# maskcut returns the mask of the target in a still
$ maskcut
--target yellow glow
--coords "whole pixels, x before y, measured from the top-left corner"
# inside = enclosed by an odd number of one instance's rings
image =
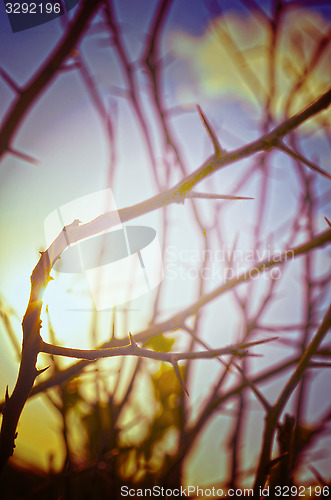
[[[197,37],[181,32],[172,33],[171,45],[174,55],[188,64],[194,76],[194,83],[196,92],[195,99],[205,96],[212,97],[230,93],[237,97],[247,99],[256,104],[266,99],[266,90],[270,88],[268,79],[270,56],[269,50],[271,37],[270,28],[258,14],[243,16],[233,13],[212,20],[203,36]],[[272,108],[273,115],[279,118],[285,111],[286,99],[300,76],[305,74],[306,68],[313,64],[313,69],[289,104],[288,113],[292,114],[300,110],[329,88],[330,75],[328,62],[331,58],[331,48],[329,43],[324,51],[322,56],[317,62],[313,57],[322,36],[328,33],[328,24],[318,13],[302,9],[288,10],[282,21],[277,40],[278,45],[276,54],[275,97]],[[181,82],[177,95],[180,100],[185,93],[192,97],[192,86]]]

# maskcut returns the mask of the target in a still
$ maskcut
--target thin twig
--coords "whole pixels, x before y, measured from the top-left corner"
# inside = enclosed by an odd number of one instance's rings
[[[12,106],[5,119],[0,136],[0,158],[11,146],[11,142],[17,129],[27,112],[34,102],[42,93],[53,78],[84,32],[90,19],[99,7],[103,0],[89,0],[81,3],[81,6],[70,28],[64,37],[48,59],[45,61],[37,75],[33,77],[26,87],[21,89],[20,93]]]
[[[319,173],[325,177],[329,179],[331,179],[331,175],[327,172],[306,158],[304,156],[288,147],[283,141],[279,141],[277,144],[278,149],[282,150],[283,151],[293,158],[303,163],[309,167],[311,169]]]
[[[257,276],[263,269],[269,269],[274,266],[279,266],[283,264],[287,261],[288,256],[295,257],[302,255],[316,248],[319,248],[331,241],[331,229],[330,229],[318,235],[312,240],[290,250],[285,251],[282,256],[258,263],[254,268],[247,272],[243,273],[239,276],[218,287],[210,293],[206,294],[194,303],[179,313],[160,323],[151,326],[145,330],[135,335],[136,342],[143,342],[161,333],[175,329],[184,323],[187,318],[197,313],[199,309],[216,298],[229,291],[239,284],[244,283],[250,280],[252,276]],[[32,396],[46,389],[60,384],[81,372],[82,370],[89,362],[85,361],[81,361],[60,372],[55,374],[47,381],[39,383],[31,392]],[[102,348],[121,347],[127,345],[126,339],[113,339],[103,345]],[[0,406],[3,409],[3,402]]]
[[[129,355],[157,360],[174,364],[181,360],[190,359],[209,359],[215,357],[226,355],[234,355],[239,357],[243,355],[248,355],[243,350],[253,346],[276,340],[277,337],[246,343],[241,343],[217,349],[210,349],[206,351],[175,353],[167,353],[159,352],[139,347],[131,333],[129,345],[121,347],[83,350],[84,349],[76,349],[53,345],[42,341],[40,347],[40,351],[49,354],[88,360],[92,361],[103,358],[122,356]]]
[[[286,384],[276,403],[267,414],[262,448],[254,488],[255,493],[257,497],[260,487],[263,487],[267,478],[268,470],[268,465],[270,461],[270,457],[274,434],[279,417],[286,403],[304,374],[310,363],[312,357],[316,352],[321,341],[325,337],[331,326],[331,305],[330,305],[316,334],[308,347],[301,357],[294,372]]]

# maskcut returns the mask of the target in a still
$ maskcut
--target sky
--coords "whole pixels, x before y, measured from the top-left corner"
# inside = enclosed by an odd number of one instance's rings
[[[92,74],[103,103],[115,122],[117,166],[112,185],[108,185],[109,158],[115,148],[109,141],[77,70],[64,71],[56,77],[24,118],[14,138],[14,147],[38,161],[30,163],[7,153],[0,163],[0,274],[1,278],[0,293],[3,300],[15,310],[13,322],[17,338],[21,341],[20,324],[29,296],[29,277],[41,250],[46,248],[45,221],[50,214],[66,204],[111,187],[116,208],[135,204],[157,193],[157,187],[151,175],[148,155],[141,130],[129,105],[119,92],[125,86],[122,69],[103,31],[99,14],[78,49]],[[222,12],[216,6],[217,2],[175,0],[168,17],[161,43],[161,49],[166,68],[162,82],[167,106],[179,114],[172,124],[188,169],[193,172],[213,151],[194,105],[200,105],[220,134],[223,147],[233,149],[257,137],[260,132],[261,103],[268,84],[267,66],[269,33],[265,19],[272,11],[270,1],[258,2],[261,10],[253,16],[247,6],[250,2],[222,2]],[[296,78],[312,55],[320,36],[330,31],[331,7],[326,3],[305,2],[289,11],[282,25],[282,35],[277,58],[277,97],[271,105],[272,118],[275,124],[283,119],[286,97]],[[36,27],[13,33],[1,2],[0,20],[1,67],[20,88],[26,85],[59,41],[66,22],[76,14],[76,6],[67,15]],[[166,317],[192,302],[196,296],[194,275],[194,248],[201,253],[202,243],[192,226],[192,216],[184,204],[168,209],[171,222],[172,262],[164,260],[165,282],[163,316]],[[79,289],[75,281],[62,283],[64,277],[59,274],[45,296],[59,340],[66,346],[89,347],[90,339],[85,327],[90,318],[90,310],[77,305],[77,299],[89,289]],[[24,459],[45,467],[49,451],[62,448],[57,432],[59,421],[45,400],[35,400],[26,407],[22,421],[18,451]],[[263,222],[265,234],[275,225],[274,231],[282,242],[282,225],[298,211],[297,198],[303,192],[289,161],[282,152],[274,156],[269,203]],[[116,3],[116,12],[132,64],[137,66],[153,15],[155,2],[124,0]],[[237,227],[243,252],[251,247],[252,227],[257,214],[256,204],[243,200],[225,209],[224,235],[230,235],[233,227]],[[293,114],[330,87],[330,44],[296,99],[289,103],[288,114]],[[316,120],[311,120],[302,130],[300,139],[309,152],[313,151],[323,169],[330,166],[330,146],[322,132],[316,132]],[[17,364],[14,351],[2,327],[3,348],[0,353],[0,390],[4,393],[7,383],[12,390],[16,378]],[[211,189],[223,193],[232,192],[240,177],[252,163],[245,161],[235,165],[236,177],[221,171],[198,186],[198,190]],[[137,332],[145,327],[149,317],[151,297],[155,297],[157,289],[131,302],[131,326]],[[301,313],[301,304],[294,295],[281,298],[272,308],[271,318],[287,322],[294,310],[298,318]],[[215,345],[220,340],[215,328],[220,308],[230,309],[232,301],[224,296],[216,305],[209,306],[206,322],[207,340]],[[323,217],[329,213],[327,181],[316,176],[315,187],[321,198],[315,216],[315,226],[319,231],[325,228]],[[0,81],[0,116],[2,121],[16,98],[3,77]],[[162,241],[162,221],[159,213],[154,212],[130,223],[154,228]],[[207,481],[217,480],[217,469],[201,469],[201,462],[192,460],[188,467],[188,476],[199,474]],[[206,388],[198,380],[206,365],[201,361],[196,370],[192,406],[206,395]],[[154,110],[147,104],[148,86],[144,73],[139,69],[137,76],[145,102],[145,112],[154,121]],[[162,142],[155,129],[153,133],[158,172],[163,176]],[[243,196],[259,197],[259,181],[254,177],[239,194]],[[233,318],[225,315],[222,342],[234,340],[229,328]],[[208,203],[202,202],[200,206],[204,221],[210,223],[211,212]],[[329,254],[320,251],[317,266],[327,266]],[[100,312],[101,324],[110,323],[112,312]],[[181,178],[179,170],[171,169],[171,185]],[[212,377],[218,370],[217,362],[210,362],[208,370]],[[220,281],[217,275],[205,285],[209,290]],[[204,442],[205,447],[212,446],[211,429]],[[125,325],[119,320],[120,337],[126,335]],[[240,51],[245,55],[246,65],[236,59]],[[227,45],[229,31],[237,46]],[[323,112],[323,119],[330,124],[330,112]],[[235,240],[232,236],[224,243],[228,249]],[[290,285],[300,293],[300,287],[289,278]],[[171,164],[174,160],[169,153],[166,161]],[[321,396],[323,380],[316,393]],[[179,253],[185,249],[187,258]]]

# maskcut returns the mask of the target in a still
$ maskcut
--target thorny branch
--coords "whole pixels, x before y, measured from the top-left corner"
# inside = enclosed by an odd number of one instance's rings
[[[19,376],[13,395],[19,394],[25,398],[23,404],[21,403],[17,417],[15,430],[19,416],[31,390],[35,379],[38,375],[35,365],[38,352],[54,349],[62,349],[62,356],[66,349],[47,345],[40,338],[40,316],[42,304],[41,296],[50,279],[49,273],[51,269],[48,252],[43,252],[31,278],[31,294],[29,304],[23,322],[23,327],[22,376]],[[210,292],[194,304],[166,321],[155,325],[135,336],[136,342],[141,342],[161,333],[181,326],[186,318],[194,314],[204,305],[240,283],[246,282],[263,270],[286,262],[289,255],[296,256],[301,255],[311,250],[322,246],[331,241],[331,230],[327,230],[316,237],[311,241],[287,251],[273,259],[259,263],[256,267]],[[9,403],[12,399],[7,397],[3,411],[4,415],[3,424],[7,421],[6,417],[8,413]],[[122,349],[125,345],[125,341],[117,340],[115,345]],[[95,358],[92,350],[91,359],[99,358],[102,351],[96,352]],[[67,354],[74,353],[74,357],[80,357],[77,350],[70,351],[70,348]],[[25,379],[27,368],[33,373]],[[111,347],[114,342],[110,341],[103,349]],[[61,232],[57,239],[61,239]],[[13,403],[13,412],[16,407]],[[72,373],[72,367],[68,372]],[[84,353],[85,359],[88,354]],[[16,433],[12,431],[12,436]],[[56,241],[52,245],[56,244]]]
[[[226,152],[219,156],[219,152],[207,159],[202,166],[186,177],[173,187],[159,194],[133,206],[121,209],[115,212],[107,212],[101,215],[92,221],[85,224],[81,224],[77,221],[66,227],[66,231],[69,241],[72,243],[97,234],[108,229],[117,224],[118,216],[123,223],[155,210],[166,206],[173,203],[183,203],[187,194],[191,191],[194,186],[219,169],[234,162],[258,152],[270,149],[278,144],[279,139],[312,117],[317,113],[329,106],[331,102],[331,89],[304,110],[291,118],[285,121],[274,129],[257,140],[231,152]],[[63,238],[55,240],[54,244],[47,250],[53,263],[68,245],[67,240]],[[325,174],[330,178],[329,174]]]
[[[139,347],[134,339],[130,334],[130,342],[127,346],[87,350],[67,348],[42,342],[39,351],[45,353],[94,361],[98,359],[112,357],[128,355],[157,360],[174,364],[181,360],[190,359],[208,359],[231,354],[235,356],[242,357],[249,355],[245,349],[253,346],[272,341],[277,339],[277,337],[259,341],[233,345],[218,349],[209,349],[205,351],[178,353],[167,353],[157,352]]]
[[[276,97],[275,59],[279,32],[279,21],[284,5],[281,1],[274,1],[275,21],[271,20],[261,11],[272,31],[269,67],[269,94],[265,95],[265,115],[261,135],[257,140],[231,151],[224,150],[207,118],[198,106],[198,110],[213,144],[214,152],[200,167],[190,174],[186,173],[170,134],[160,92],[161,60],[157,57],[160,34],[171,4],[170,0],[162,0],[158,6],[143,60],[152,81],[154,103],[167,146],[172,148],[180,164],[183,177],[175,186],[165,189],[155,196],[135,205],[104,214],[86,224],[75,221],[64,229],[47,251],[43,252],[31,278],[31,295],[23,321],[23,345],[20,369],[16,385],[11,397],[7,389],[5,402],[1,404],[3,419],[0,440],[0,471],[14,451],[18,420],[28,398],[67,381],[99,358],[129,355],[171,363],[186,392],[185,382],[180,379],[178,360],[207,359],[230,354],[231,359],[203,408],[195,426],[185,426],[185,422],[181,424],[178,450],[174,460],[174,470],[178,476],[181,461],[193,443],[195,438],[213,414],[214,410],[233,397],[241,397],[237,417],[238,428],[242,423],[246,404],[242,397],[245,388],[251,388],[267,414],[262,450],[256,480],[256,495],[260,485],[264,485],[270,470],[272,446],[275,432],[286,403],[307,369],[319,365],[311,360],[330,326],[330,308],[313,339],[300,358],[295,356],[253,377],[247,375],[245,364],[235,367],[241,376],[240,383],[223,394],[220,390],[234,364],[233,358],[245,357],[247,348],[273,339],[249,342],[248,337],[253,330],[269,331],[260,322],[260,317],[271,294],[271,288],[255,317],[250,319],[247,314],[249,298],[245,301],[236,294],[237,303],[242,308],[246,323],[244,340],[233,345],[212,350],[197,336],[197,326],[203,306],[243,283],[247,283],[264,270],[283,265],[292,257],[303,255],[308,259],[311,251],[331,242],[331,229],[317,235],[311,232],[305,243],[283,252],[282,256],[259,262],[250,270],[206,293],[201,281],[198,298],[191,305],[164,321],[153,323],[145,330],[134,335],[128,345],[126,339],[112,338],[99,349],[91,350],[72,349],[44,342],[40,336],[41,324],[42,295],[50,279],[50,269],[68,245],[112,227],[120,217],[122,223],[173,203],[183,203],[187,199],[248,199],[240,196],[194,192],[193,188],[216,171],[239,160],[263,152],[263,159],[257,164],[265,176],[261,186],[261,209],[265,204],[265,185],[268,166],[265,160],[270,149],[279,149],[295,160],[330,179],[330,175],[320,168],[315,161],[308,160],[292,143],[290,147],[282,140],[299,126],[328,107],[331,102],[331,89],[298,114],[289,118],[290,100],[303,85],[307,76],[315,67],[314,59],[320,58],[329,40],[328,35],[323,36],[305,72],[294,86],[286,104],[285,120],[269,132],[272,104]],[[7,72],[1,71],[2,77],[18,96],[6,118],[0,137],[0,157],[7,152],[32,162],[36,159],[15,150],[12,143],[19,125],[33,104],[58,72],[102,2],[85,0],[82,4],[68,32],[41,69],[24,88],[20,89]],[[127,55],[111,2],[105,6],[106,19],[114,47],[126,78],[127,94],[143,132],[157,186],[161,186],[155,170],[155,161],[148,124],[145,119],[134,74],[134,66]],[[191,347],[198,341],[206,350],[177,353],[161,353],[137,346],[158,335],[183,327],[191,336]],[[37,376],[42,372],[35,369],[38,353],[79,358],[83,360],[63,370],[58,369],[47,380],[34,385]],[[256,385],[294,367],[294,371],[282,391],[275,405],[271,405]],[[95,85],[84,65],[84,60],[80,57],[80,68],[96,106],[106,126],[111,127],[112,123],[96,92]],[[250,69],[231,36],[224,30],[224,38],[253,84],[258,76]],[[233,481],[240,466],[238,459],[239,440],[233,439]],[[241,179],[240,186],[245,185],[256,165]],[[188,328],[184,321],[193,317],[195,322],[193,328]],[[292,236],[297,235],[299,221],[294,221]],[[126,392],[125,400],[132,393],[133,379]],[[262,228],[257,223],[256,241]],[[203,225],[197,215],[198,226],[204,231]],[[221,211],[215,207],[215,220]],[[317,323],[311,319],[307,329]],[[297,325],[289,325],[288,330],[297,329]],[[114,139],[109,129],[109,141]],[[113,415],[120,412],[112,407]],[[278,331],[272,325],[270,331]],[[246,4],[256,3],[245,0]]]
[[[38,353],[41,347],[40,328],[40,316],[42,304],[42,294],[50,279],[49,274],[52,266],[69,244],[73,243],[111,227],[113,223],[112,212],[99,217],[90,223],[79,225],[79,221],[74,221],[71,225],[66,226],[47,251],[42,254],[31,278],[31,294],[29,304],[23,322],[23,346],[20,373],[12,396],[6,400],[0,443],[0,465],[3,467],[13,452],[18,420],[38,373],[35,367]],[[235,153],[224,155],[229,159],[220,161],[217,152],[216,157],[173,188],[133,207],[119,210],[119,216],[123,222],[142,214],[178,200],[178,193],[183,200],[184,194],[206,175],[215,170],[214,163],[221,161],[224,165],[239,158],[244,154],[248,155],[266,148],[266,143],[270,145],[289,130],[300,124],[324,107],[330,104],[331,90],[311,106],[291,119],[287,120],[287,125],[282,124],[267,135]],[[182,324],[185,318],[194,313],[203,305],[240,282],[245,282],[262,270],[285,261],[288,255],[286,251],[282,258],[261,263],[253,269],[251,275],[247,273],[223,285],[199,300],[197,304],[183,311],[173,319],[172,325],[176,326]],[[312,241],[293,250],[295,256],[310,250],[316,246],[321,246],[331,240],[331,231],[326,231]],[[139,336],[136,340],[144,340],[156,334],[153,326],[152,333]]]
[[[258,498],[259,488],[264,486],[265,482],[270,471],[270,457],[274,434],[279,417],[288,399],[301,379],[309,364],[312,357],[316,352],[321,342],[328,332],[331,326],[331,304],[316,334],[308,347],[301,357],[294,372],[286,384],[275,405],[267,412],[262,450],[254,488],[256,497]]]

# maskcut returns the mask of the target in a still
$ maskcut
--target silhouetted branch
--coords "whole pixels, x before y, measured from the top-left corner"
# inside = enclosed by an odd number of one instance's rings
[[[276,340],[278,337],[247,343],[241,343],[217,349],[210,349],[205,351],[177,353],[172,352],[168,353],[158,352],[139,347],[135,341],[133,336],[131,336],[129,345],[118,347],[86,350],[69,348],[50,344],[45,342],[41,342],[40,352],[68,357],[93,361],[98,359],[121,356],[128,355],[157,360],[174,364],[181,360],[190,359],[208,359],[231,354],[240,357],[248,355],[250,353],[242,351],[253,346]]]
[[[92,221],[85,224],[73,224],[67,227],[66,229],[70,243],[78,242],[82,239],[95,235],[112,227],[117,224],[118,216],[123,223],[162,207],[174,203],[181,203],[185,199],[186,195],[192,188],[206,177],[223,167],[245,157],[263,150],[271,148],[276,145],[279,139],[321,110],[329,106],[331,101],[331,89],[302,112],[287,120],[270,132],[259,139],[234,151],[225,153],[220,157],[214,155],[207,160],[201,167],[181,180],[177,185],[155,196],[133,206],[106,213],[101,215]],[[63,238],[60,240],[56,240],[52,246],[48,249],[53,264],[54,262],[67,246]]]
[[[266,421],[264,434],[263,445],[260,457],[259,465],[254,486],[255,494],[258,495],[259,488],[264,486],[269,470],[270,457],[274,433],[280,416],[288,399],[293,392],[309,365],[312,357],[316,352],[321,342],[328,332],[331,326],[331,305],[330,305],[319,328],[310,344],[301,357],[294,372],[286,384],[276,403],[269,411],[266,417]]]
[[[326,302],[327,276],[317,277],[320,268],[314,265],[317,251],[331,242],[331,228],[317,235],[318,209],[324,210],[327,192],[320,198],[313,174],[301,164],[329,179],[330,175],[319,167],[314,155],[303,153],[295,132],[298,127],[314,117],[314,124],[329,141],[327,116],[321,113],[331,104],[331,89],[294,116],[289,117],[292,108],[304,95],[307,102],[314,99],[313,89],[324,88],[317,67],[330,45],[330,33],[320,33],[312,23],[305,33],[293,33],[289,43],[303,56],[299,64],[283,58],[285,17],[292,6],[282,0],[273,0],[268,13],[254,0],[241,0],[251,10],[249,21],[259,23],[255,46],[242,49],[245,38],[236,37],[236,31],[242,22],[216,0],[204,0],[211,14],[200,44],[214,43],[213,32],[222,44],[243,85],[260,105],[260,124],[256,126],[256,114],[243,112],[256,132],[256,140],[246,143],[224,128],[215,130],[199,106],[189,108],[199,114],[213,147],[213,153],[194,171],[184,163],[185,151],[177,136],[177,126],[189,116],[174,117],[185,110],[178,98],[176,84],[169,86],[174,58],[164,46],[174,34],[166,28],[177,8],[174,0],[157,0],[147,36],[140,34],[139,46],[134,47],[136,32],[120,18],[127,8],[112,0],[81,0],[76,13],[68,23],[64,22],[65,35],[23,88],[18,86],[8,71],[0,70],[0,76],[11,91],[12,103],[7,111],[0,137],[0,157],[7,153],[34,164],[38,160],[13,147],[16,134],[34,104],[57,75],[76,69],[86,86],[93,109],[101,119],[108,148],[108,185],[112,181],[117,148],[122,146],[121,126],[107,108],[104,91],[110,92],[111,102],[120,95],[119,113],[128,111],[134,119],[134,133],[143,139],[142,153],[156,184],[156,195],[137,204],[106,213],[84,224],[77,220],[65,227],[39,260],[31,276],[31,294],[23,322],[23,344],[17,381],[11,396],[8,387],[0,407],[3,417],[0,439],[0,471],[13,453],[20,415],[28,398],[57,387],[48,397],[61,416],[66,457],[60,478],[65,480],[67,489],[59,494],[70,496],[77,462],[70,448],[71,429],[67,417],[71,407],[70,380],[92,365],[92,370],[86,372],[93,389],[92,403],[76,390],[74,396],[87,410],[76,412],[92,449],[86,451],[90,465],[80,469],[92,473],[93,479],[84,496],[91,494],[98,474],[115,490],[131,465],[134,471],[127,484],[168,482],[177,488],[182,482],[184,462],[208,423],[219,413],[230,416],[227,451],[232,465],[228,485],[242,487],[241,474],[256,474],[255,495],[275,468],[283,469],[282,480],[290,483],[302,450],[301,433],[304,426],[304,398],[310,389],[309,375],[315,370],[329,368],[330,348],[319,346],[330,326],[330,308],[320,327],[317,320]],[[200,252],[193,286],[174,313],[161,310],[161,299],[175,288],[166,279],[151,296],[150,313],[143,326],[135,322],[129,308],[120,311],[123,316],[119,328],[123,332],[134,331],[129,340],[117,337],[114,317],[105,328],[92,316],[91,346],[98,345],[99,328],[109,340],[95,350],[77,349],[58,345],[49,317],[49,344],[41,338],[41,316],[44,292],[50,280],[51,268],[67,247],[116,226],[156,210],[162,209],[162,252],[166,253],[172,230],[173,204],[184,204],[187,198],[196,231],[194,249]],[[272,270],[288,264],[286,272],[292,273],[290,262],[300,256],[303,319],[286,318],[284,327],[264,317],[266,311],[282,294],[287,285],[275,279]],[[297,177],[289,176],[287,190],[301,189],[293,210],[274,218],[267,230],[266,223],[271,221],[274,175],[271,151],[281,151],[288,155]],[[259,467],[247,472],[241,447],[250,421],[248,390],[262,406],[266,418]],[[253,346],[270,342],[266,332],[279,335],[279,347],[288,346],[290,357],[273,363],[252,375]],[[253,177],[256,216],[252,226],[250,218],[234,229],[226,200],[253,199],[238,196]],[[204,399],[195,404],[194,370],[201,361],[213,358],[218,371],[215,383],[205,388]],[[246,164],[228,194],[219,194],[213,174],[244,158]],[[227,293],[236,312],[231,317],[231,333],[227,321],[213,322],[212,333],[204,317],[205,310],[224,306],[222,296]],[[203,277],[203,270],[213,263],[213,249],[221,253],[226,241],[232,249],[222,261],[225,277],[214,284]],[[85,52],[85,43],[72,52],[101,4],[103,8],[89,34],[102,33],[96,45]],[[139,390],[141,380],[149,382],[157,395],[147,418]],[[111,74],[104,89],[90,68],[98,68],[104,54],[104,65],[116,63],[118,72]],[[141,421],[150,432],[141,444],[131,443],[124,432]],[[235,272],[237,260],[234,252],[249,243],[255,257],[244,262],[254,262]],[[259,385],[285,379],[276,403],[270,403],[270,393]],[[284,249],[265,259],[256,253],[276,242]],[[284,419],[282,415],[291,396],[297,387],[294,415]],[[161,450],[165,465],[160,465],[154,478],[153,448]],[[168,453],[163,437],[170,428],[175,434],[173,452]],[[1,317],[18,355],[18,350],[5,309]],[[51,368],[37,369],[37,356],[47,354]],[[286,63],[289,67],[287,96],[280,87]],[[81,359],[64,369],[57,356]],[[307,34],[311,37],[311,51],[301,48],[300,39]],[[232,343],[215,349],[224,335],[231,334]],[[187,341],[184,348],[171,352],[175,341]],[[284,448],[282,441],[287,429],[286,422],[290,422],[289,441]],[[263,71],[251,61],[262,55]],[[229,138],[236,147],[231,151],[222,147]],[[200,59],[188,54],[189,64],[201,64]],[[284,113],[285,120],[274,127],[279,111]],[[279,450],[272,456],[277,429]],[[135,418],[127,425],[126,414],[134,411]],[[121,357],[108,364],[99,361],[111,357]],[[314,436],[325,428],[321,425],[311,431]],[[204,182],[201,193],[194,189],[200,182]],[[213,337],[213,342],[203,336],[204,330]],[[310,336],[314,327],[318,330],[312,341]],[[262,334],[263,340],[254,340],[253,335]],[[38,375],[46,371],[47,375],[36,382]],[[106,48],[104,52],[96,53],[96,47]],[[194,398],[185,398],[189,388]],[[159,372],[151,374],[155,365],[159,366]],[[103,65],[102,77],[109,77]],[[183,258],[183,269],[190,266]],[[147,363],[145,358],[161,363]],[[67,324],[68,334],[74,328]]]
[[[70,28],[66,33],[63,39],[55,49],[53,53],[44,63],[41,69],[31,80],[26,86],[21,89],[19,94],[12,107],[6,115],[0,136],[0,159],[4,153],[6,153],[11,146],[12,139],[20,123],[33,103],[51,81],[84,32],[89,21],[100,5],[103,0],[82,0],[80,3],[80,8]]]
[[[331,241],[331,228],[316,236],[310,241],[284,252],[275,258],[257,263],[255,267],[222,285],[211,292],[206,294],[193,304],[165,321],[151,326],[142,332],[135,334],[135,342],[143,342],[161,333],[173,330],[181,326],[187,318],[197,313],[198,310],[206,304],[242,283],[248,282],[254,276],[258,275],[261,271],[272,268],[274,266],[280,266],[287,262],[288,256],[295,257],[302,255],[316,248],[319,248]],[[39,388],[36,387],[31,394],[35,394],[38,392],[62,383],[77,374],[88,364],[86,361],[81,361],[76,364],[54,375],[51,380],[41,383]],[[123,347],[128,344],[125,339],[113,339],[103,345],[101,349],[117,347]],[[37,266],[45,260],[46,251],[41,256],[40,260]],[[59,234],[59,239],[62,233]],[[38,349],[41,344],[39,343]]]

